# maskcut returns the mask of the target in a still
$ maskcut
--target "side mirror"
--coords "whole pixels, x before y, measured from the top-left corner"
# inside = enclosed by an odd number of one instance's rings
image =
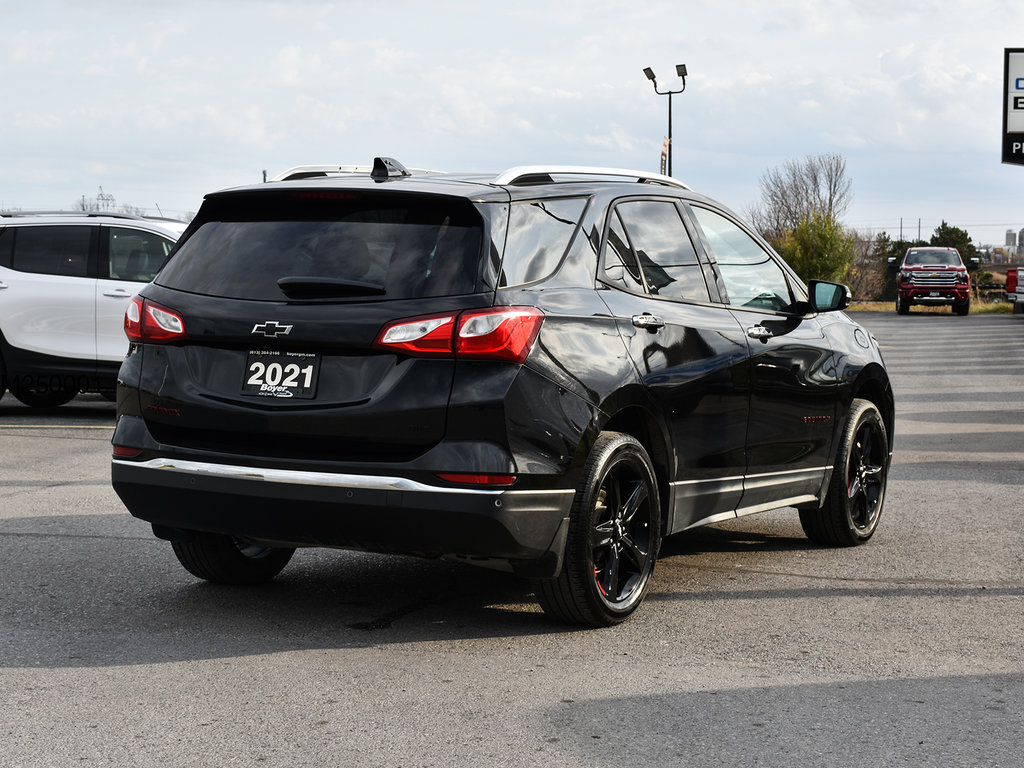
[[[900,265],[899,260],[895,257],[888,257],[887,260],[888,268],[893,271],[897,270]]]
[[[972,271],[976,270],[980,268],[980,258],[974,257],[968,260],[967,267],[968,271]]]
[[[809,293],[811,308],[816,312],[826,312],[842,310],[848,307],[852,299],[852,294],[847,286],[837,283],[825,281],[811,280],[809,284]]]

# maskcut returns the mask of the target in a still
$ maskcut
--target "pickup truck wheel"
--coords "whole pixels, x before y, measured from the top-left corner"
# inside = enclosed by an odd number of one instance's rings
[[[536,596],[545,612],[566,622],[594,626],[608,626],[625,620],[639,607],[647,592],[661,540],[661,513],[657,482],[652,463],[645,449],[634,437],[608,431],[599,436],[586,462],[571,511],[563,570],[556,579],[532,581]]]
[[[898,295],[896,301],[896,312],[901,315],[906,315],[909,311],[909,304],[903,299]]]
[[[817,509],[801,509],[799,513],[802,527],[809,538],[816,543],[833,546],[851,546],[865,543],[876,530],[883,507],[889,464],[889,450],[885,425],[877,408],[869,400],[855,399],[851,407],[824,504]]]
[[[59,389],[37,390],[17,388],[11,392],[15,398],[26,406],[37,408],[48,408],[60,406],[70,401],[77,395],[77,391]]]
[[[965,316],[969,314],[970,303],[969,299],[965,301],[952,304],[952,310],[956,315]]]
[[[172,541],[173,550],[182,566],[198,578],[217,583],[241,585],[262,583],[273,579],[287,564],[294,553],[294,548],[272,548],[259,545],[232,536],[200,532],[196,532],[185,538]]]

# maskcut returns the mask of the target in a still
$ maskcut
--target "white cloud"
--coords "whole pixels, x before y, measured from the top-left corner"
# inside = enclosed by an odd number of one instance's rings
[[[744,198],[724,200],[740,211],[757,196],[757,180],[766,168],[792,157],[825,151],[843,151],[858,169],[855,190],[859,221],[922,205],[919,189],[897,202],[901,187],[892,181],[934,173],[936,164],[961,183],[933,205],[935,213],[955,223],[958,209],[985,195],[996,219],[1016,216],[1014,170],[999,167],[995,144],[999,128],[1002,49],[1024,25],[1024,7],[1006,2],[870,0],[783,0],[769,4],[747,0],[637,0],[627,5],[611,0],[524,0],[504,6],[459,0],[329,3],[246,0],[74,4],[42,0],[5,11],[0,40],[7,117],[0,126],[7,155],[5,170],[21,188],[4,190],[6,204],[55,208],[103,186],[129,204],[122,190],[140,189],[167,208],[195,210],[203,193],[306,161],[368,162],[374,154],[393,154],[409,165],[484,170],[540,160],[656,169],[667,117],[667,98],[655,95],[640,69],[651,65],[669,84],[675,63],[688,65],[687,92],[673,98],[675,170],[692,184]],[[869,208],[882,189],[889,202]]]

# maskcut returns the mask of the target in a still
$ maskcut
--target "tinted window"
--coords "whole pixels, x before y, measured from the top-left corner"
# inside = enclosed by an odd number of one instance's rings
[[[107,270],[101,269],[101,274],[113,279],[148,282],[152,279],[163,264],[173,245],[172,242],[158,235],[140,230],[107,226],[108,258]]]
[[[644,277],[648,290],[653,294],[672,298],[705,301],[709,301],[709,293],[693,246],[675,203],[667,201],[631,201],[619,204],[616,208]]]
[[[301,192],[276,195],[242,195],[208,201],[198,215],[203,224],[183,243],[156,279],[157,284],[186,291],[233,298],[277,300],[288,298],[277,281],[307,286],[310,297],[368,296],[397,299],[470,293],[475,289],[479,268],[482,233],[481,218],[466,200],[394,195]]]
[[[621,221],[614,211],[610,216],[608,237],[606,246],[604,262],[604,274],[606,280],[627,290],[641,293],[645,292],[641,270],[635,254],[630,246]]]
[[[92,227],[86,226],[26,226],[16,228],[12,265],[14,269],[25,272],[81,277],[86,277]]]
[[[777,311],[788,310],[793,302],[784,270],[754,239],[737,225],[719,214],[703,208],[694,207],[693,211],[700,225],[710,249],[716,260],[718,269],[727,294],[726,298],[732,305]]]
[[[531,282],[548,276],[557,268],[575,230],[586,203],[584,198],[574,198],[516,203],[511,207],[505,253],[502,265],[502,285],[516,285]]]
[[[15,233],[14,228],[8,228],[0,231],[0,266],[5,267],[10,267]]]

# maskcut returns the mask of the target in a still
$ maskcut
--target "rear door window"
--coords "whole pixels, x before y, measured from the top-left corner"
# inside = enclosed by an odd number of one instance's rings
[[[206,202],[198,217],[203,223],[178,249],[156,280],[158,284],[185,291],[231,298],[261,300],[370,298],[401,299],[473,293],[477,285],[483,228],[481,217],[469,202],[460,198],[341,192],[292,192],[277,195],[265,194],[232,196]]]
[[[696,252],[677,207],[672,201],[632,200],[617,204],[612,215],[605,261],[606,279],[635,291],[640,272],[648,293],[671,299],[706,302],[711,299]]]
[[[11,264],[13,269],[24,272],[75,277],[88,277],[88,264],[92,235],[95,228],[88,226],[26,226],[15,228],[16,233]]]

